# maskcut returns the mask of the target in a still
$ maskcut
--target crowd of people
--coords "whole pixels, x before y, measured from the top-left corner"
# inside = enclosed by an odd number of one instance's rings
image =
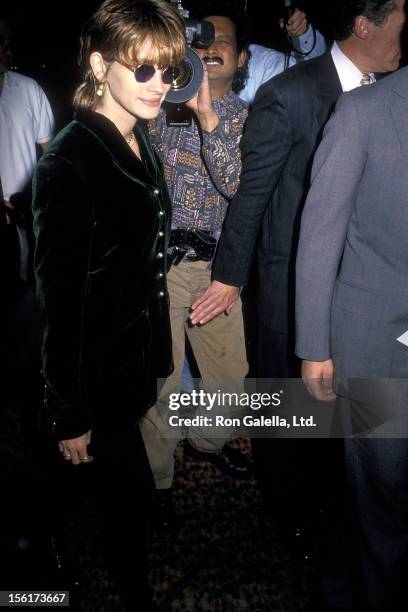
[[[391,409],[406,404],[405,386],[388,384],[408,377],[408,312],[405,301],[408,260],[403,247],[408,220],[405,206],[406,186],[408,68],[401,68],[401,41],[405,20],[405,0],[335,0],[332,12],[333,42],[314,32],[303,10],[295,9],[281,24],[298,49],[289,56],[251,43],[245,16],[228,0],[201,1],[193,16],[214,26],[213,43],[195,50],[203,64],[203,77],[197,92],[184,104],[185,124],[172,126],[166,94],[174,87],[186,50],[185,22],[175,6],[166,0],[104,0],[82,28],[79,61],[81,80],[75,92],[73,120],[55,136],[52,108],[37,82],[11,70],[11,29],[7,19],[0,19],[0,171],[3,200],[0,223],[0,248],[7,265],[2,310],[8,322],[3,349],[12,383],[8,394],[19,395],[23,427],[39,467],[56,486],[48,508],[56,548],[64,538],[60,527],[79,504],[78,475],[95,497],[103,526],[99,537],[107,565],[127,610],[155,610],[146,570],[149,523],[164,532],[176,528],[172,492],[175,448],[182,441],[186,455],[212,463],[230,477],[245,479],[255,473],[266,505],[283,529],[318,529],[315,515],[323,509],[328,513],[327,556],[321,566],[322,599],[313,611],[399,612],[408,562],[408,435],[406,414]],[[336,400],[346,430],[351,411],[364,423],[368,413],[387,415],[341,440],[253,439],[251,461],[228,443],[234,430],[215,436],[201,425],[178,431],[169,426],[169,395],[180,389],[188,347],[203,389],[241,392],[249,369],[242,302],[256,266],[256,376],[267,379],[301,378],[317,401]]]

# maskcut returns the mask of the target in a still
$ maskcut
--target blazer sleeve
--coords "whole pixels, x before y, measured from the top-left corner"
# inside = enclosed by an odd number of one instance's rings
[[[293,132],[287,105],[278,89],[267,84],[258,92],[254,105],[249,113],[242,143],[242,174],[237,192],[230,205],[218,245],[213,274],[215,280],[231,285],[242,286],[248,283],[250,272],[264,213],[269,201],[275,190],[292,147],[293,139]]]
[[[352,93],[340,97],[334,114],[326,126],[323,139],[316,153],[312,171],[312,182],[302,216],[296,270],[296,353],[300,358],[315,361],[325,361],[331,357],[330,340],[330,316],[334,287],[346,241],[349,222],[356,200],[367,157],[362,130],[364,123],[364,115],[358,112],[355,98]]]
[[[86,182],[69,161],[47,154],[38,165],[33,183],[33,203],[34,231],[36,239],[35,256],[35,270],[37,293],[43,321],[42,364],[46,387],[45,400],[46,413],[52,417],[52,432],[59,439],[71,439],[83,434],[91,428],[90,416],[81,384],[82,318],[85,303],[88,265],[93,226],[91,200]]]

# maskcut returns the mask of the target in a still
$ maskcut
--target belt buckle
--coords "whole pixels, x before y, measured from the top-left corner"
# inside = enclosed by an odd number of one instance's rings
[[[185,261],[194,262],[204,260],[199,255],[195,254],[187,254],[185,257]]]
[[[177,265],[182,261],[185,256],[187,252],[187,250],[186,249],[182,249],[178,246],[174,246],[170,257],[172,265]]]

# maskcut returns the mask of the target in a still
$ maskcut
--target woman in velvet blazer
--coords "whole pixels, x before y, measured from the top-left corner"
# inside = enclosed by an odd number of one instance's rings
[[[38,298],[42,309],[44,328],[42,354],[46,394],[45,407],[61,456],[74,465],[90,463],[95,457],[95,467],[102,472],[98,476],[112,500],[107,513],[116,517],[126,531],[139,513],[131,499],[139,485],[146,489],[150,487],[150,473],[137,423],[138,418],[155,402],[157,377],[166,377],[172,368],[171,340],[166,283],[166,254],[171,214],[162,168],[139,121],[155,118],[185,51],[184,25],[177,12],[164,0],[105,0],[83,31],[81,42],[81,63],[84,79],[75,96],[75,119],[57,135],[39,164],[35,175],[33,209],[36,240],[35,265]],[[111,525],[111,540],[131,543],[129,533],[120,538]],[[127,557],[120,548],[116,556]],[[113,506],[118,506],[121,516],[117,516]]]

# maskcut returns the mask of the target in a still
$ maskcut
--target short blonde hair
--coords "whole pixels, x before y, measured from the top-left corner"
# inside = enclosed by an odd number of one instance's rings
[[[106,61],[113,61],[116,57],[132,67],[144,63],[150,63],[162,67],[179,64],[184,57],[186,43],[184,22],[176,9],[165,0],[105,0],[84,26],[81,34],[79,64],[83,81],[76,90],[74,98],[74,106],[92,109],[96,108],[97,98],[96,93],[97,83],[90,65],[90,54],[98,51]],[[138,52],[141,48],[148,49],[148,57],[139,57]]]

